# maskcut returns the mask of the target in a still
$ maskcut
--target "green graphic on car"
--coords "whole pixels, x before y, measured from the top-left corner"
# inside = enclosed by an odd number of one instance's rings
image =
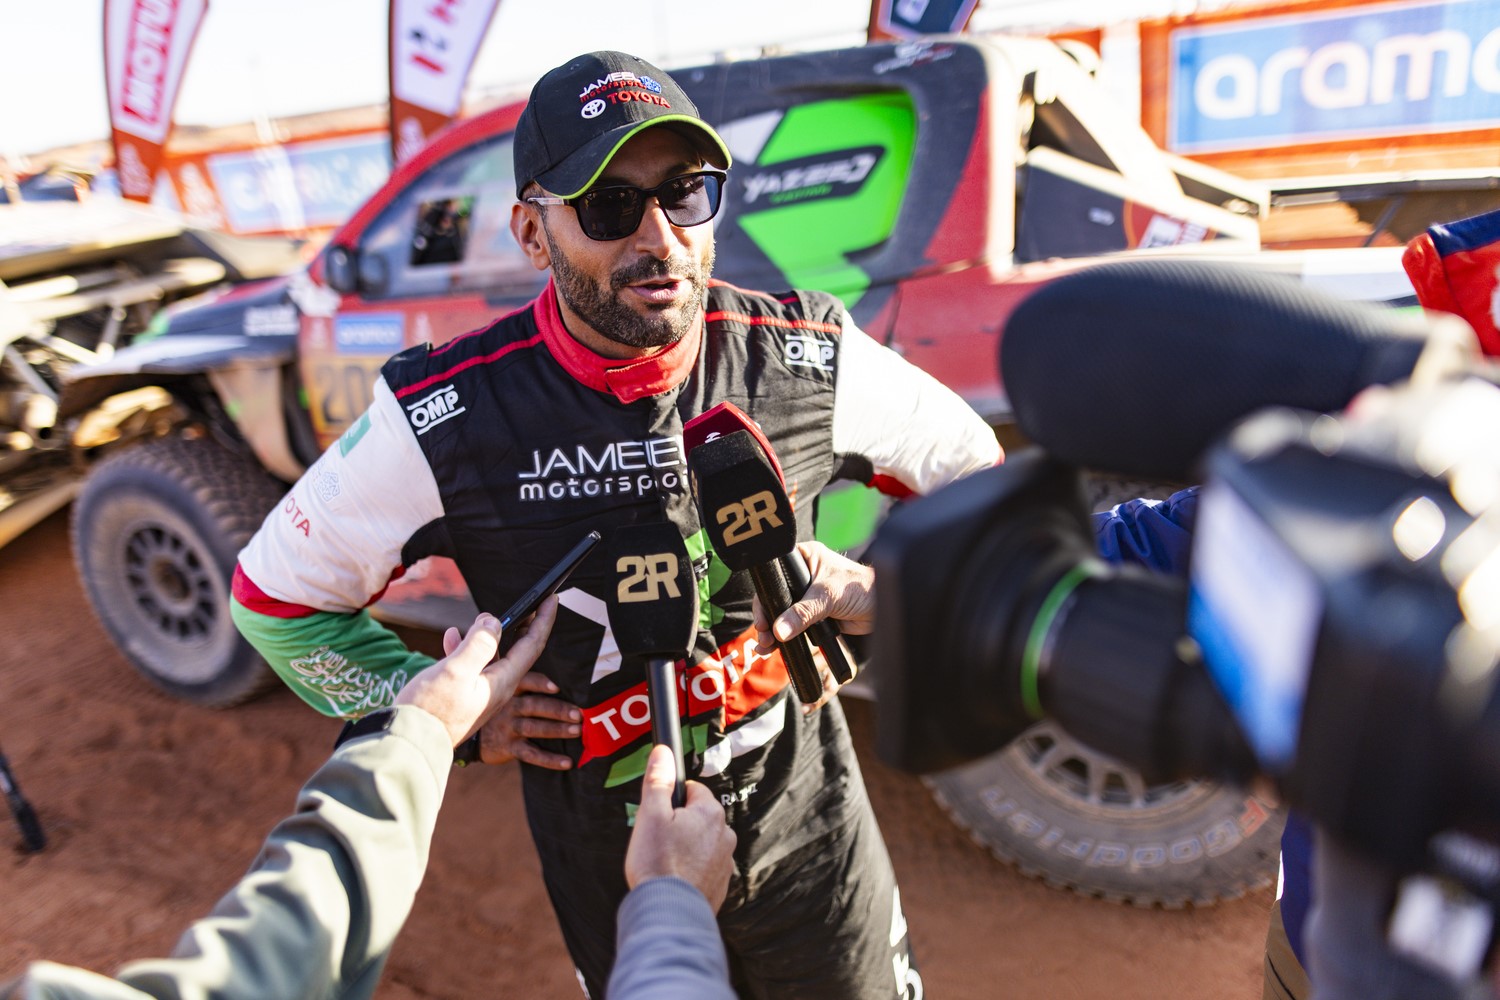
[[[737,182],[743,184],[742,206],[735,222],[784,276],[783,287],[813,288],[836,294],[850,309],[869,291],[870,277],[852,258],[880,246],[893,232],[909,178],[916,135],[916,114],[910,95],[904,92],[881,92],[798,105],[775,117],[773,127],[764,130],[765,117],[728,124],[723,131],[735,149]],[[846,486],[825,492],[820,499],[815,531],[819,540],[842,552],[858,548],[872,536],[883,506],[874,490]],[[764,135],[757,149],[756,134]]]
[[[743,204],[736,222],[785,277],[787,287],[814,288],[837,294],[851,309],[869,288],[869,275],[849,258],[887,240],[894,228],[909,174],[915,140],[916,118],[910,95],[891,91],[799,105],[787,111],[750,162],[737,163],[737,182],[744,186]]]

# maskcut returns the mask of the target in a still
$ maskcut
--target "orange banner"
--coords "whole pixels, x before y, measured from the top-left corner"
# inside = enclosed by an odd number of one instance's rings
[[[391,0],[389,30],[390,126],[393,163],[399,165],[424,145],[429,138],[460,113],[463,88],[500,0]]]
[[[104,7],[104,54],[111,132],[122,196],[144,202],[151,199],[168,135],[171,131],[173,110],[189,54],[207,8],[207,0],[106,0]]]

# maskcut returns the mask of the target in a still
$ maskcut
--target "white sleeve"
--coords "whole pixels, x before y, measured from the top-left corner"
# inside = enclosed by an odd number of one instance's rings
[[[375,384],[372,406],[297,481],[240,554],[240,565],[250,580],[270,598],[323,611],[351,612],[362,608],[387,585],[393,572],[401,566],[402,547],[418,529],[444,514],[439,492],[422,451],[395,398],[382,377]]]
[[[876,475],[893,478],[915,493],[924,494],[971,473],[997,465],[1003,454],[993,431],[959,395],[860,330],[846,314],[836,377],[832,443],[837,454],[865,456],[872,464]]]

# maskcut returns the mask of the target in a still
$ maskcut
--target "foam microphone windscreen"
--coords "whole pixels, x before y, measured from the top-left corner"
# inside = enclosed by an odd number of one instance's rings
[[[741,430],[749,432],[757,441],[777,476],[784,484],[785,477],[774,449],[756,422],[732,402],[724,401],[687,421],[684,425],[683,433],[684,451],[689,453],[701,444]]]
[[[614,580],[605,597],[610,628],[621,654],[681,658],[693,648],[698,622],[698,594],[690,557],[677,528],[666,521],[625,526],[611,531],[606,545]]]
[[[1209,261],[1153,260],[1104,264],[1057,279],[1027,298],[1006,323],[1000,346],[1000,374],[1021,432],[1056,458],[1081,467],[1151,479],[1192,481],[1198,460],[1213,441],[1250,413],[1271,405],[1325,412],[1341,410],[1362,388],[1409,377],[1425,342],[1422,318],[1338,300],[1300,284],[1297,279]]]
[[[772,467],[760,443],[746,430],[739,430],[704,442],[688,451],[688,468],[704,527],[718,556],[732,571],[747,570],[754,566],[769,563],[795,549],[797,528],[793,512],[777,471]]]

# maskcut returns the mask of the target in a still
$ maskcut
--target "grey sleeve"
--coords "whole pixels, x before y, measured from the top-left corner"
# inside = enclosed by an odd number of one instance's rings
[[[418,708],[398,708],[386,732],[348,742],[301,789],[295,813],[276,825],[248,873],[219,901],[211,914],[188,927],[170,958],[135,961],[123,966],[114,979],[41,961],[30,967],[14,995],[31,1000],[83,1000],[87,998],[162,998],[371,997],[395,937],[408,916],[426,866],[431,837],[451,766],[452,745],[440,721]]]
[[[673,877],[661,877],[641,884],[629,892],[620,906],[617,919],[616,963],[609,980],[608,995],[613,1000],[735,1000],[729,981],[727,958],[714,914],[703,895],[687,881]]]

